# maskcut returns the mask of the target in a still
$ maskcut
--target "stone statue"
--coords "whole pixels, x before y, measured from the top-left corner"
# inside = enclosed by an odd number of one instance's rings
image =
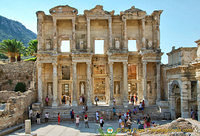
[[[120,92],[119,91],[119,87],[117,83],[116,85],[116,93]]]
[[[85,94],[84,93],[84,83],[82,81],[81,86],[81,95]]]
[[[152,48],[152,41],[150,40],[148,40],[148,47],[151,48]]]

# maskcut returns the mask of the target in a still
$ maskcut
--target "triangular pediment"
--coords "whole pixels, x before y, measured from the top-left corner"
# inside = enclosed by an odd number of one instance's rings
[[[84,13],[86,16],[91,15],[97,15],[95,16],[101,15],[99,16],[103,15],[107,15],[111,16],[109,15],[114,15],[114,10],[110,12],[104,10],[103,8],[104,7],[100,5],[96,5],[95,8],[94,8],[90,10],[85,10]]]
[[[77,15],[78,14],[78,10],[75,8],[71,7],[67,5],[63,6],[57,6],[53,8],[52,8],[49,10],[50,14],[56,14],[61,13],[66,14]]]
[[[132,6],[131,8],[120,13],[122,15],[146,15],[146,12],[140,9],[136,8],[134,7],[136,6]]]

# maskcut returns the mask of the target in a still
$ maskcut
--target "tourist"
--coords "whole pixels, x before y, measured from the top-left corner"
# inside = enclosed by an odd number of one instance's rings
[[[86,127],[89,128],[88,119],[88,117],[86,113],[84,120],[85,124],[85,129]]]
[[[134,106],[134,98],[135,97],[131,96],[131,102]]]
[[[137,111],[137,108],[135,107],[134,106],[133,113],[134,114],[136,115]]]
[[[129,117],[126,123],[126,126],[127,124],[129,131],[131,128],[132,123],[130,119],[132,118]]]
[[[149,128],[150,127],[151,119],[148,113],[146,118],[147,122],[147,128]]]
[[[103,117],[101,117],[100,120],[100,126],[102,130],[104,123]]]
[[[61,117],[60,118],[60,113],[58,113],[58,125],[60,125],[60,121]]]
[[[144,129],[144,126],[139,120],[138,124],[139,122],[138,129]]]
[[[96,105],[97,107],[97,103],[99,100],[97,96],[95,96],[95,99]]]
[[[74,113],[73,108],[70,112],[71,119],[74,124]]]
[[[113,99],[113,101],[114,107],[116,105],[116,101],[114,97]]]
[[[83,114],[85,114],[85,106],[83,106],[82,109]]]
[[[145,103],[143,99],[142,104],[143,110],[145,107]]]
[[[78,129],[79,125],[79,121],[80,119],[78,115],[77,114],[76,121],[76,126]]]
[[[99,114],[97,110],[96,112],[96,122],[98,122],[99,118]]]
[[[83,106],[85,103],[85,98],[83,94],[82,96],[82,100]]]
[[[36,117],[37,121],[37,124],[40,124],[40,115],[37,111]]]
[[[117,115],[116,114],[116,110],[114,106],[113,108],[113,116]]]
[[[121,126],[122,121],[121,116],[118,121],[119,123],[119,129]]]
[[[49,117],[49,113],[47,111],[45,114],[45,121],[47,124]]]
[[[143,109],[142,102],[140,102],[139,109],[139,111],[143,113],[144,115]]]
[[[80,96],[79,100],[80,102],[80,106],[82,104],[83,100],[82,96]]]
[[[144,129],[147,128],[147,120],[146,115],[143,119],[144,121],[144,126],[143,124]]]
[[[45,100],[46,106],[48,106],[49,100],[48,96],[46,96]]]
[[[135,104],[137,104],[138,98],[137,94],[136,96],[135,94]]]
[[[131,110],[129,108],[128,113],[128,114],[131,119]]]
[[[32,122],[33,112],[31,108],[29,111],[29,119],[31,120],[31,124]]]
[[[62,99],[62,103],[65,104],[66,104],[66,99],[65,94]]]
[[[121,111],[118,116],[119,120],[121,117]]]
[[[86,105],[85,110],[87,113],[88,109],[88,106]]]

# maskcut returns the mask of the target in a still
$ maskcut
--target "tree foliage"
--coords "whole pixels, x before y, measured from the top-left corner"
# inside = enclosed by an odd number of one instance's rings
[[[29,41],[28,45],[29,45],[26,50],[27,52],[28,57],[29,56],[33,56],[35,52],[36,54],[37,52],[37,46],[38,42],[35,38],[34,40]]]
[[[25,92],[26,90],[26,84],[21,82],[18,82],[15,87],[15,89],[14,91],[18,92],[16,91]]]

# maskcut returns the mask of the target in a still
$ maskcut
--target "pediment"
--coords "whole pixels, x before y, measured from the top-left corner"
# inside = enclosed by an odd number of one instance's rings
[[[67,5],[65,6],[57,6],[53,8],[52,8],[49,10],[50,14],[56,14],[61,13],[62,14],[77,15],[78,14],[78,10],[75,8],[71,7]]]
[[[136,6],[132,6],[130,9],[120,12],[120,15],[130,15],[141,16],[146,15],[146,12],[140,9],[136,8],[134,7]]]
[[[97,16],[108,15],[109,16],[114,15],[114,10],[110,12],[104,10],[103,8],[104,7],[100,5],[96,5],[95,8],[94,8],[90,10],[85,10],[84,13],[86,16],[91,16],[89,15],[93,16]]]

